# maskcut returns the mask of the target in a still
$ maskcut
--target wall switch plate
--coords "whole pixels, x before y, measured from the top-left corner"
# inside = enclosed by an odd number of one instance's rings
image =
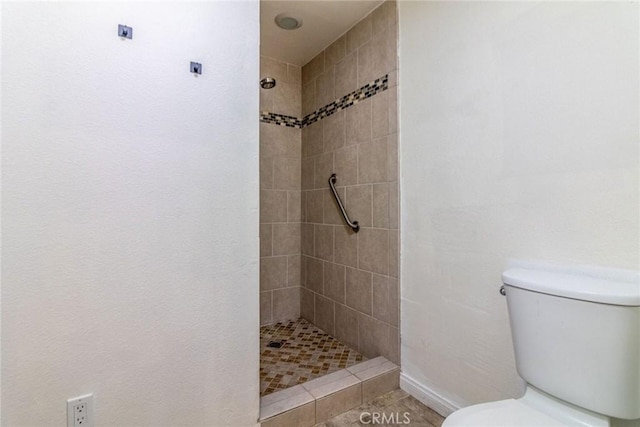
[[[94,423],[93,416],[93,394],[88,394],[67,400],[67,427],[93,427]]]

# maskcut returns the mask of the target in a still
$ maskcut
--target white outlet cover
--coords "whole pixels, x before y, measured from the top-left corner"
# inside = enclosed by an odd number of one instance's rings
[[[67,427],[94,427],[93,412],[93,393],[73,398],[67,400]],[[80,406],[84,407],[80,411],[81,420],[77,417],[76,408]]]

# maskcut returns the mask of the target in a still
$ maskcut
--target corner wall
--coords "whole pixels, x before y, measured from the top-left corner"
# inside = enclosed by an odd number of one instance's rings
[[[67,3],[51,2],[2,2],[2,425],[66,425],[66,399],[94,392],[96,425],[256,425],[259,409],[258,344],[258,90],[259,6],[257,2],[154,3],[150,2]],[[133,40],[122,40],[117,36],[117,24],[133,26]],[[202,62],[204,74],[196,77],[189,72],[189,61]]]
[[[368,357],[382,355],[395,362],[399,361],[398,239],[397,104],[397,15],[395,2],[385,2],[302,68],[302,113],[307,121],[302,130],[302,272],[301,315],[325,331]],[[332,173],[337,173],[337,188],[351,219],[359,222],[361,229],[355,234],[345,223],[329,189],[328,180]]]
[[[639,269],[639,65],[638,2],[540,2],[400,2],[401,114],[402,257],[402,368],[406,384],[445,413],[461,406],[522,395],[523,385],[515,370],[505,299],[498,292],[501,274],[512,259]]]

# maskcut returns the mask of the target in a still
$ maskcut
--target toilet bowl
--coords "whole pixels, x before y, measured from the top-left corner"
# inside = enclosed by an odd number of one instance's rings
[[[602,427],[609,426],[611,417],[632,420],[640,418],[640,278],[637,273],[623,274],[616,270],[600,277],[588,274],[519,268],[505,271],[502,276],[509,314],[517,372],[528,383],[523,397],[469,406],[454,412],[443,422],[443,427],[464,426],[585,426]]]

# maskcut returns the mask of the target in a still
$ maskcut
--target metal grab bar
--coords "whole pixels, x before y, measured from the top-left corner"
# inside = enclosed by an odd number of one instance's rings
[[[335,199],[339,207],[343,217],[346,222],[348,226],[352,228],[354,232],[358,232],[360,228],[358,221],[352,221],[350,220],[342,202],[338,194],[334,185],[337,179],[336,175],[334,172],[329,179],[329,184]]]

